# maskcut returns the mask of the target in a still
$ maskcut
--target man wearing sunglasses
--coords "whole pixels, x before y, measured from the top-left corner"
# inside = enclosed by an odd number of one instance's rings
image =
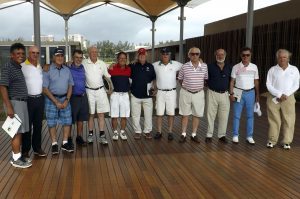
[[[200,140],[196,134],[198,128],[199,122],[199,118],[203,117],[205,102],[204,92],[203,90],[204,86],[204,82],[208,79],[208,72],[206,63],[201,63],[200,58],[200,49],[195,47],[194,47],[189,50],[188,56],[190,59],[190,61],[184,64],[181,69],[178,76],[179,81],[182,86],[180,91],[179,104],[179,112],[182,116],[182,133],[179,142],[182,143],[186,141],[186,133],[188,122],[189,115],[193,114],[192,125],[192,129],[191,140],[199,144]]]
[[[208,78],[207,85],[208,83],[207,98],[207,113],[208,125],[207,134],[205,139],[206,143],[211,143],[214,129],[214,122],[218,114],[218,138],[221,143],[227,143],[226,136],[227,125],[230,108],[230,100],[228,96],[230,80],[231,70],[231,66],[225,62],[226,56],[226,51],[223,49],[219,49],[215,51],[215,56],[216,60],[213,64],[208,64]]]
[[[170,60],[170,50],[167,48],[161,48],[161,61],[153,63],[156,75],[156,85],[157,89],[156,100],[156,104],[157,126],[157,132],[154,137],[156,139],[160,139],[162,136],[162,120],[165,110],[168,117],[168,140],[173,140],[174,136],[172,132],[173,128],[174,119],[176,104],[176,95],[177,97],[176,88],[176,76],[178,72],[181,68],[182,64],[176,61]]]
[[[35,154],[42,157],[46,156],[46,153],[42,150],[41,145],[41,138],[42,124],[44,112],[44,97],[42,93],[42,89],[43,79],[42,69],[39,63],[40,53],[38,46],[31,46],[29,49],[29,55],[27,59],[22,64],[22,71],[24,75],[28,91],[28,99],[27,103],[29,115],[29,131],[23,134],[22,139],[22,155],[25,158],[29,158],[29,152],[32,144],[33,150]],[[32,135],[30,134],[32,130]]]
[[[234,103],[233,136],[233,143],[239,143],[239,126],[241,114],[244,106],[246,107],[247,117],[247,133],[246,142],[252,145],[256,144],[253,138],[254,114],[254,106],[255,102],[259,102],[259,76],[257,66],[251,62],[251,57],[252,53],[250,48],[246,47],[241,49],[241,57],[242,61],[234,66],[233,67],[231,75],[230,88],[230,98]]]

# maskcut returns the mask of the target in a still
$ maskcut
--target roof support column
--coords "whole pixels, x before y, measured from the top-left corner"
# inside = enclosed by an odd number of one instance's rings
[[[252,47],[252,40],[253,24],[253,16],[254,10],[253,12],[254,8],[254,0],[248,0],[248,8],[247,19],[246,36],[246,46],[250,48]]]
[[[155,26],[155,22],[157,19],[157,17],[155,16],[150,16],[150,19],[152,23],[152,30],[151,28],[152,34],[152,46],[151,59],[152,64],[155,60],[155,30],[156,32]]]
[[[69,54],[68,41],[68,23],[69,17],[68,15],[64,15],[63,17],[65,21],[65,58],[66,60],[64,61],[68,62],[69,60],[69,56],[70,52]]]
[[[179,49],[179,62],[183,63],[184,62],[183,53],[183,42],[184,26],[184,21],[186,18],[184,16],[184,8],[187,3],[190,0],[178,0],[177,3],[180,8],[180,17],[177,18],[180,20],[180,32]]]
[[[40,0],[34,0],[33,3],[33,9],[34,25],[34,43],[39,49],[40,51],[41,49],[41,42],[40,25]]]

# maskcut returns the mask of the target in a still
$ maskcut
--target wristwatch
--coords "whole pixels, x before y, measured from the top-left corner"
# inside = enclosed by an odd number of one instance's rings
[[[69,101],[69,98],[67,97],[64,99],[67,101]]]

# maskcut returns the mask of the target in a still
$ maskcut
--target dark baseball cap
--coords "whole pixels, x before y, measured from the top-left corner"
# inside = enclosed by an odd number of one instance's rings
[[[146,53],[146,49],[144,48],[140,48],[138,51],[138,55],[145,55]]]
[[[161,54],[166,53],[170,53],[170,49],[166,47],[164,49],[163,47],[160,51]]]
[[[64,55],[64,50],[61,48],[57,48],[54,50],[54,54],[55,56],[60,55]]]

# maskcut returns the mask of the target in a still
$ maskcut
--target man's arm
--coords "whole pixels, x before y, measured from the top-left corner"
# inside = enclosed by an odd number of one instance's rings
[[[8,94],[7,87],[2,85],[0,85],[0,90],[2,97],[2,99],[7,109],[7,115],[12,118],[14,117],[14,111],[11,103],[9,99]]]
[[[230,82],[230,86],[229,90],[230,98],[231,101],[235,101],[233,90],[235,83],[235,78],[231,78]]]
[[[72,93],[72,87],[74,86],[70,85],[68,87],[67,96],[63,104],[63,108],[62,106],[63,109],[66,108],[70,100]]]
[[[260,97],[259,86],[259,79],[255,79],[254,81],[255,87],[255,95],[256,93],[255,101],[258,102],[259,102]]]

